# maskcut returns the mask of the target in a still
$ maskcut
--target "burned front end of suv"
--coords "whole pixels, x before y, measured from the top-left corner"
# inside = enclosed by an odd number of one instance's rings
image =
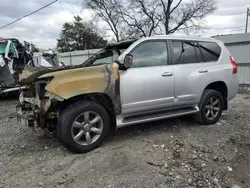
[[[17,106],[17,113],[18,121],[31,127],[37,127],[53,129],[55,128],[55,124],[57,120],[59,115],[59,111],[53,109],[53,105],[55,105],[59,102],[64,100],[65,99],[59,97],[55,97],[52,93],[48,92],[45,88],[53,78],[54,77],[48,77],[50,78],[45,78],[39,79],[27,85],[27,87],[21,91],[19,98],[19,102],[20,102]]]
[[[57,70],[50,69],[37,71],[31,70],[24,70],[20,77],[20,82],[28,86],[24,89],[23,89],[19,97],[20,103],[17,107],[17,114],[19,121],[32,127],[37,127],[46,128],[50,131],[55,130],[60,114],[72,102],[76,102],[80,100],[95,100],[98,102],[103,103],[113,114],[120,114],[119,76],[119,66],[115,63],[111,63],[96,66],[78,67],[61,68]]]
[[[128,48],[135,40],[131,40],[113,44],[109,44],[108,46],[92,56],[82,64],[77,66],[50,68],[44,68],[26,69],[19,75],[20,83],[28,87],[21,92],[20,97],[20,104],[17,108],[18,116],[20,120],[24,121],[24,123],[34,127],[48,128],[53,130],[57,124],[57,121],[60,120],[60,115],[66,107],[73,103],[83,100],[88,100],[96,102],[105,107],[109,114],[112,120],[121,113],[120,90],[120,78],[119,71],[122,66],[119,62],[114,61],[114,55],[119,56],[123,50]],[[111,58],[108,63],[107,58]]]

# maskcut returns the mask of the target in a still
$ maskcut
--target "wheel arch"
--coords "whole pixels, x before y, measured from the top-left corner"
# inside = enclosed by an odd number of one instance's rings
[[[75,96],[63,101],[58,104],[57,105],[57,109],[59,109],[59,111],[64,109],[71,104],[75,103],[75,102],[83,100],[87,100],[95,102],[99,104],[105,108],[109,115],[110,120],[111,124],[111,134],[114,134],[116,131],[116,114],[114,105],[112,99],[107,94],[103,93],[87,93],[89,94],[84,94]]]
[[[204,90],[203,92],[208,89],[212,89],[218,91],[222,96],[224,100],[224,110],[227,110],[228,108],[228,88],[225,82],[223,81],[217,81],[213,82],[207,85]]]

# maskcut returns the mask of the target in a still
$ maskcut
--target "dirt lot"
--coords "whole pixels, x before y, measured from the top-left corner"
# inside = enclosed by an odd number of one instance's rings
[[[89,153],[81,155],[71,154],[62,147],[55,138],[48,137],[40,130],[35,131],[17,124],[15,114],[15,106],[16,100],[0,100],[0,188],[15,187],[27,188],[42,187],[105,187],[109,188],[118,187],[212,187],[232,187],[236,188],[250,187],[250,95],[239,94],[230,104],[230,110],[224,113],[219,123],[209,126],[201,126],[197,124],[189,117],[180,118],[133,126],[119,130],[116,136],[108,139],[101,147]]]

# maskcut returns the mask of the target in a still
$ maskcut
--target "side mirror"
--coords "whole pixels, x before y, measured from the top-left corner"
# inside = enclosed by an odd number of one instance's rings
[[[133,60],[133,56],[130,54],[126,54],[124,61],[124,66],[127,70],[128,69],[132,67]]]

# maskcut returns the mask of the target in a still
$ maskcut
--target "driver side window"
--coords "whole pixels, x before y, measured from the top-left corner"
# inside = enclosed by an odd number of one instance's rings
[[[147,42],[142,44],[137,47],[136,47],[134,51],[132,51],[131,55],[133,55],[133,63],[132,67],[134,68],[141,67],[158,66],[167,65],[167,57],[168,59],[167,52],[167,43],[162,41],[154,41],[150,42]]]

